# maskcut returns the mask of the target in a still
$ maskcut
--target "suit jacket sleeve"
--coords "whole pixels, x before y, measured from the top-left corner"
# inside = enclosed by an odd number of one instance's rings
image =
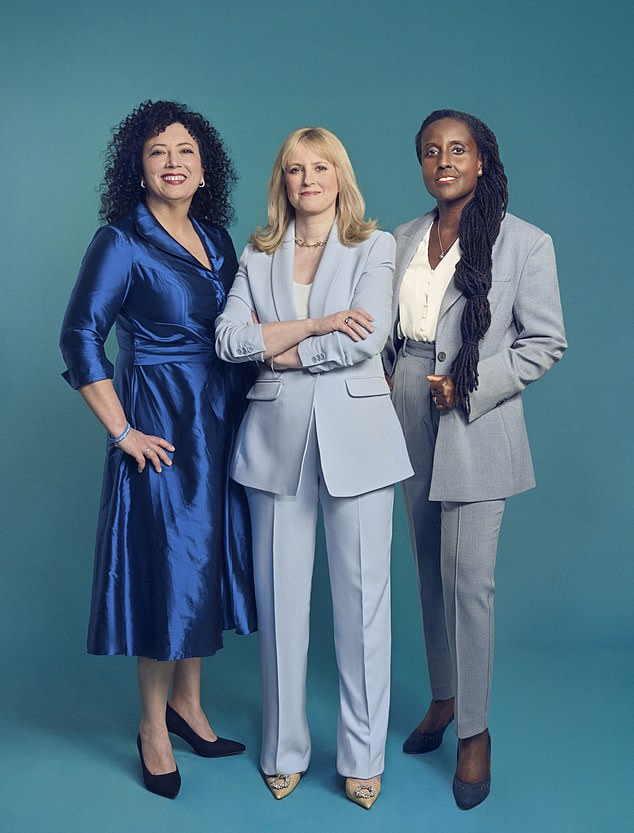
[[[390,329],[391,315],[392,281],[394,270],[395,240],[390,234],[380,233],[374,240],[361,275],[355,287],[349,308],[358,307],[370,313],[373,317],[374,332],[356,342],[347,335],[337,332],[322,336],[313,336],[302,341],[298,346],[299,357],[303,367],[313,373],[317,373],[353,365],[380,353],[386,341]]]
[[[470,394],[470,409],[469,422],[472,422],[504,401],[521,392],[529,384],[542,376],[562,355],[567,346],[559,294],[554,250],[551,239],[547,234],[542,234],[533,245],[525,261],[519,280],[512,310],[513,320],[517,335],[512,345],[480,361],[478,368],[478,388]]]
[[[243,252],[233,284],[229,292],[226,305],[221,315],[215,321],[215,347],[218,356],[226,362],[262,361],[265,348],[262,335],[262,325],[253,323],[252,313],[256,311],[249,283],[248,270],[248,262],[249,246]]]
[[[113,377],[114,371],[113,365],[107,358],[104,347],[106,339],[125,300],[130,285],[132,257],[130,240],[122,233],[110,226],[105,226],[97,231],[83,259],[78,277],[65,314],[60,337],[60,347],[68,369],[62,375],[74,389],[90,383]]]

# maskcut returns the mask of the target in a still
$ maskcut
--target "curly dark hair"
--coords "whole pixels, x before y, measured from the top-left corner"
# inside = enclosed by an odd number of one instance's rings
[[[499,155],[498,143],[494,134],[480,119],[460,111],[444,109],[434,111],[425,118],[415,138],[417,158],[422,165],[421,147],[422,135],[429,125],[441,119],[451,119],[463,122],[472,134],[482,161],[482,174],[478,179],[474,197],[462,210],[459,226],[461,258],[456,267],[455,284],[467,299],[461,322],[462,345],[450,368],[454,383],[456,405],[469,414],[469,393],[478,387],[479,343],[489,329],[491,317],[488,295],[492,279],[492,248],[497,238],[508,203],[507,179]]]
[[[205,186],[198,189],[192,200],[190,212],[196,219],[206,220],[224,228],[230,225],[235,216],[230,200],[231,191],[237,179],[232,162],[218,133],[202,115],[177,102],[148,100],[142,103],[113,130],[113,136],[106,150],[106,163],[104,180],[101,186],[101,206],[99,216],[104,222],[113,223],[131,211],[135,205],[144,200],[144,192],[140,185],[143,173],[142,166],[142,148],[147,139],[160,133],[173,123],[181,123],[198,144],[204,171]]]

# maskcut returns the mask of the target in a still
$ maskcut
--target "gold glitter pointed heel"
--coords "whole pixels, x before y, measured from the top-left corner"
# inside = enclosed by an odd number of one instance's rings
[[[264,779],[269,789],[275,798],[279,800],[289,795],[297,786],[301,777],[301,773],[287,774],[265,775]]]
[[[366,809],[370,809],[378,797],[381,789],[381,777],[378,776],[372,779],[362,779],[346,778],[345,783],[345,790],[347,798],[351,801]]]

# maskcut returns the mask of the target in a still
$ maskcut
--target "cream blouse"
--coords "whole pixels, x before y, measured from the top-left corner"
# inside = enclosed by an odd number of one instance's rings
[[[417,341],[434,342],[438,318],[443,297],[454,275],[455,267],[461,256],[459,241],[455,241],[447,251],[444,257],[433,270],[429,264],[428,251],[431,225],[405,271],[399,294],[399,329],[402,336]]]
[[[309,284],[300,284],[293,281],[294,299],[298,320],[304,320],[308,318],[308,308],[310,296],[312,288],[312,282]]]

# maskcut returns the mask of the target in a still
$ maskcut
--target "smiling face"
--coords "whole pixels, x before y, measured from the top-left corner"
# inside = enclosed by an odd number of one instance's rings
[[[295,210],[297,218],[303,215],[313,218],[334,219],[339,189],[335,165],[325,159],[307,142],[299,142],[284,169],[284,182],[288,199]]]
[[[482,161],[475,141],[466,123],[456,119],[439,119],[428,126],[422,135],[420,145],[423,178],[427,191],[439,202],[465,205],[473,197],[482,168]]]
[[[181,123],[172,123],[163,132],[149,138],[144,144],[142,153],[143,175],[147,191],[147,201],[149,206],[163,204],[190,203],[203,177],[203,171],[199,148],[196,141]]]

